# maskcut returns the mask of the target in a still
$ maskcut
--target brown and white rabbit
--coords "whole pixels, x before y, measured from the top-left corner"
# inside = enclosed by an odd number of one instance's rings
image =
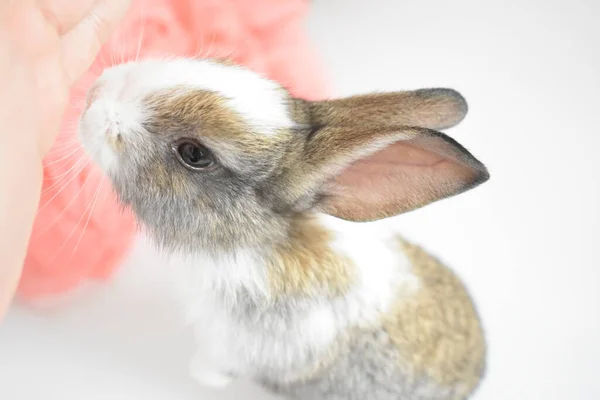
[[[294,98],[279,85],[245,68],[211,60],[143,60],[107,69],[90,90],[79,128],[83,145],[108,176],[122,202],[130,206],[161,250],[192,265],[184,279],[192,294],[190,298],[199,350],[191,362],[193,375],[205,385],[222,386],[234,378],[249,378],[289,398],[310,400],[465,399],[475,390],[485,370],[486,345],[476,309],[460,280],[439,261],[375,221],[409,211],[475,187],[488,179],[488,170],[463,147],[439,131],[461,122],[468,109],[463,97],[451,89],[433,89],[359,96],[315,103]]]

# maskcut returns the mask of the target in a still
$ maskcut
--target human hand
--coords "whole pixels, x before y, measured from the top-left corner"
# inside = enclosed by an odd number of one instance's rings
[[[0,0],[0,123],[2,127],[0,131],[0,226],[3,230],[0,234],[0,320],[13,296],[20,277],[21,270],[39,199],[43,175],[42,160],[51,147],[59,131],[64,111],[68,102],[70,87],[92,63],[100,48],[128,8],[130,0]]]

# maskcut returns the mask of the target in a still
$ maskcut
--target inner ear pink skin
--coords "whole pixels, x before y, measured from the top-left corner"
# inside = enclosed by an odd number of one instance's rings
[[[326,206],[328,212],[341,218],[358,221],[368,221],[388,217],[416,209],[434,201],[457,194],[469,188],[481,178],[483,171],[472,162],[468,162],[468,156],[443,139],[434,137],[427,137],[397,142],[374,154],[351,164],[333,180],[333,190]]]

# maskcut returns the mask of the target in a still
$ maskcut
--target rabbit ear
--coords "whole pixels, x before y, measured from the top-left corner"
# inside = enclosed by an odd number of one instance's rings
[[[308,141],[304,156],[306,190],[317,191],[319,200],[316,209],[343,219],[364,222],[388,217],[416,209],[432,202],[458,194],[485,182],[489,177],[487,169],[462,146],[444,134],[423,128],[401,127],[381,127],[373,128],[365,125],[343,127],[325,127],[316,132]]]
[[[357,121],[378,126],[392,125],[417,126],[435,130],[440,130],[452,127],[461,122],[466,115],[468,110],[467,103],[461,94],[451,89],[437,88],[411,91],[397,92],[356,96],[341,99],[309,103],[312,124],[318,126],[340,126]]]

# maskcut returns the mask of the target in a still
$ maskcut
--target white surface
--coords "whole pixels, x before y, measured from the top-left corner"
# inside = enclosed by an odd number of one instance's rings
[[[408,235],[444,258],[466,281],[478,305],[487,330],[490,349],[488,375],[477,394],[476,400],[600,399],[600,342],[599,304],[600,256],[595,246],[600,238],[600,171],[598,114],[600,107],[600,4],[597,0],[561,1],[524,0],[511,2],[423,0],[315,0],[309,27],[332,73],[338,94],[447,85],[461,91],[471,104],[468,118],[450,133],[489,166],[493,178],[477,190],[396,219],[399,227]],[[137,399],[262,399],[254,387],[242,384],[220,394],[197,388],[187,375],[187,359],[192,349],[189,334],[178,329],[176,308],[160,275],[167,272],[142,246],[112,284],[84,294],[73,304],[44,313],[16,307],[0,328],[0,399]]]

